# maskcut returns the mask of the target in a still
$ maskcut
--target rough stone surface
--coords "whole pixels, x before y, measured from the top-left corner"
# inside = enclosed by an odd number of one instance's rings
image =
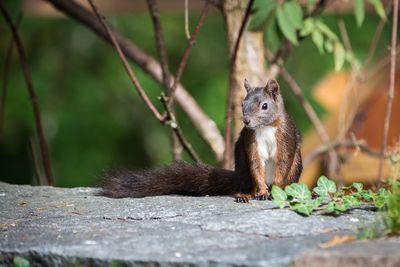
[[[269,201],[253,201],[249,204],[235,203],[231,197],[197,197],[165,196],[136,199],[113,199],[97,196],[95,188],[82,188],[66,189],[47,187],[20,186],[0,183],[0,264],[9,264],[16,255],[26,258],[35,266],[72,266],[78,264],[86,265],[106,266],[114,262],[124,265],[145,266],[233,266],[287,266],[300,254],[316,248],[319,243],[326,241],[333,235],[353,231],[360,224],[367,224],[373,221],[377,214],[364,210],[355,210],[338,217],[315,215],[306,218],[286,209],[278,209]],[[332,250],[333,255],[340,257],[341,251]],[[299,260],[296,266],[304,266]]]
[[[322,266],[327,267],[347,266],[352,267],[400,267],[400,239],[395,239],[370,241],[366,242],[356,242],[339,246],[324,250],[320,249],[308,251],[297,256],[291,266],[294,267],[318,267]]]

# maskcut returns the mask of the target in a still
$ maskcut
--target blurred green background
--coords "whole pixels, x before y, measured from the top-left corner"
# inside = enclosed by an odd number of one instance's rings
[[[103,170],[116,167],[138,169],[171,163],[169,131],[155,120],[138,97],[128,78],[116,53],[112,48],[80,24],[68,18],[54,18],[24,17],[19,29],[27,54],[42,113],[44,129],[48,143],[56,185],[66,187],[95,185],[99,175]],[[224,131],[224,117],[228,79],[228,69],[229,63],[223,17],[217,12],[211,12],[207,17],[190,57],[181,82],[208,115],[215,120],[220,130]],[[35,170],[32,157],[31,141],[35,134],[32,110],[17,56],[14,50],[10,71],[4,124],[0,134],[0,180],[12,183],[36,183]],[[308,37],[294,49],[286,63],[286,67],[298,82],[309,98],[313,87],[327,72],[334,70],[332,55],[320,55]],[[147,12],[109,17],[109,22],[143,50],[157,58],[151,21]],[[181,12],[160,12],[171,69],[174,74],[186,44],[183,25],[184,18]],[[361,28],[357,28],[353,14],[347,14],[344,18],[356,57],[362,61],[366,55],[379,18],[369,15]],[[178,108],[178,120],[188,138],[205,162],[216,165],[213,154]],[[284,94],[287,108],[304,134],[310,129],[310,123],[283,81],[279,80]],[[134,67],[140,81],[151,99],[161,111],[157,98],[162,88],[139,69]],[[4,60],[11,36],[5,22],[0,18],[0,59],[2,80]],[[390,27],[385,26],[376,58],[382,56],[390,39]],[[336,16],[325,16],[324,21],[339,35]],[[198,13],[190,16],[192,27],[197,23]],[[311,100],[319,114],[323,115],[323,109]]]

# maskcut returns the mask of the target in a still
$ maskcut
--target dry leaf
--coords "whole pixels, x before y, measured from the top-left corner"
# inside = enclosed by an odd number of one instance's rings
[[[333,238],[326,242],[319,245],[319,247],[324,248],[328,248],[336,246],[342,244],[351,242],[355,240],[356,240],[355,236],[351,235],[345,235],[341,236],[335,235]]]

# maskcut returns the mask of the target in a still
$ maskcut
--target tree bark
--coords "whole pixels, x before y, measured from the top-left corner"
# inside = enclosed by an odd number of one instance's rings
[[[228,151],[225,152],[224,167],[228,169],[233,169],[233,143],[237,138],[243,126],[242,119],[241,103],[245,95],[245,91],[243,87],[244,79],[248,79],[251,84],[262,86],[267,82],[265,75],[264,52],[263,31],[254,32],[244,31],[243,35],[238,47],[235,65],[231,70],[229,81],[229,86],[228,91],[232,89],[233,97],[231,105],[232,115],[232,133],[230,147],[224,146]],[[245,13],[247,5],[247,1],[237,0],[225,0],[222,7],[226,27],[227,41],[230,58],[232,58],[235,52],[235,46]],[[228,108],[229,108],[230,103],[228,103]]]

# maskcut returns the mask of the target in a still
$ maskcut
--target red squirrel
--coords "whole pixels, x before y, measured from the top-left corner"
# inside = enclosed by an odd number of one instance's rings
[[[216,168],[199,163],[191,164],[180,161],[176,162],[169,166],[148,170],[139,171],[121,170],[108,173],[103,178],[102,189],[100,194],[108,197],[117,198],[131,197],[135,198],[149,196],[175,194],[195,196],[216,195],[235,195],[236,202],[247,202],[252,199],[265,200],[269,197],[269,190],[273,184],[283,188],[287,185],[298,181],[302,170],[302,161],[300,148],[301,138],[299,131],[285,110],[278,82],[270,79],[265,87],[253,87],[246,79],[244,84],[247,94],[242,103],[243,119],[244,126],[235,145],[235,171]]]

